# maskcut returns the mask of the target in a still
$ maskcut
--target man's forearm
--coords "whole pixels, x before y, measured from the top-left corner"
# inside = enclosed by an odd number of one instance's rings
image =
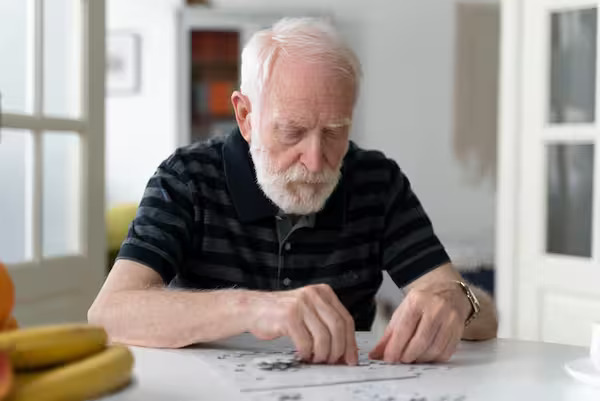
[[[207,342],[229,337],[246,331],[249,317],[246,306],[253,295],[250,291],[238,290],[203,291],[188,291],[158,288],[141,290],[125,290],[112,293],[103,299],[98,299],[88,313],[89,322],[104,326],[113,342],[152,347],[176,348],[200,342]]]
[[[498,323],[496,309],[492,298],[484,291],[476,287],[471,287],[478,299],[480,303],[481,310],[479,316],[466,328],[463,334],[463,340],[486,340],[496,337],[498,328]]]

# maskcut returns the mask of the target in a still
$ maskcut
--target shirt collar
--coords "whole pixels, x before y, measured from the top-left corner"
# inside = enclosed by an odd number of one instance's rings
[[[254,165],[250,156],[248,144],[242,136],[240,130],[236,127],[225,140],[223,148],[224,171],[228,188],[238,217],[242,223],[250,223],[269,217],[273,218],[278,215],[279,209],[262,191],[257,182]],[[320,227],[340,227],[345,221],[346,198],[345,193],[344,164],[342,171],[342,177],[336,188],[327,201],[323,210],[316,214],[316,225]]]

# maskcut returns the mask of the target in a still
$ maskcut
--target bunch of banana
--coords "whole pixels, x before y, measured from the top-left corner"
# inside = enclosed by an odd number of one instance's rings
[[[0,333],[0,353],[6,357],[14,370],[14,379],[5,398],[0,397],[4,401],[82,401],[112,392],[126,386],[131,380],[133,361],[133,356],[127,347],[118,345],[107,346],[107,335],[103,328],[84,324],[67,324],[9,331]]]

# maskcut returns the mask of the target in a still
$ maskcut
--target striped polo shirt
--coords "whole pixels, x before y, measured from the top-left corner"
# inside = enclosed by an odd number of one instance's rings
[[[258,185],[247,143],[237,129],[227,136],[180,148],[160,165],[149,181],[138,210],[117,258],[135,261],[154,269],[170,287],[201,289],[222,289],[233,288],[268,291],[292,289],[319,283],[329,284],[353,317],[357,330],[369,330],[375,314],[374,297],[382,281],[382,270],[386,270],[399,288],[449,260],[408,180],[396,163],[379,152],[363,150],[351,142],[343,162],[341,179],[323,209],[314,215],[293,218],[285,215],[267,198]]]

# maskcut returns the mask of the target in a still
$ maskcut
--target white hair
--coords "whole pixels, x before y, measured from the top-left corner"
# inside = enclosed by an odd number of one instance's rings
[[[272,73],[273,64],[278,57],[285,56],[300,57],[303,61],[314,62],[325,62],[341,75],[349,78],[354,87],[355,101],[357,96],[362,72],[360,63],[355,53],[343,40],[332,24],[321,18],[283,18],[270,28],[256,32],[244,47],[241,58],[241,92],[248,97],[255,107],[259,106],[264,90]]]

